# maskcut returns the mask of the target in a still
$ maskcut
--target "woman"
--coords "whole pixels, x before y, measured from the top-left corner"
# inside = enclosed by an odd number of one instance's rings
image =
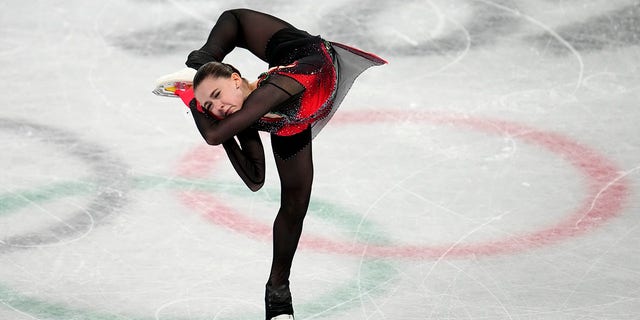
[[[256,192],[263,185],[265,170],[264,152],[258,131],[271,132],[271,143],[281,184],[281,204],[273,226],[273,258],[265,294],[266,319],[293,319],[293,309],[289,283],[290,269],[302,230],[303,222],[309,204],[313,179],[312,140],[334,113],[357,76],[369,67],[386,63],[383,59],[371,54],[311,35],[276,17],[247,9],[234,9],[221,14],[203,47],[190,53],[186,65],[196,71],[191,88],[189,79],[172,76],[161,80],[156,93],[178,95],[190,108],[197,127],[205,140],[212,145],[222,144],[235,170],[250,189]],[[245,80],[235,67],[220,62],[236,47],[243,47],[268,64],[270,69],[253,82]]]

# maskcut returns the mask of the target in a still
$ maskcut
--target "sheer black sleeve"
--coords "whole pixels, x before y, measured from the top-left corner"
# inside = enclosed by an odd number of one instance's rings
[[[222,144],[233,167],[240,177],[251,191],[258,191],[263,185],[265,180],[265,158],[263,144],[257,131],[253,129],[246,129],[237,134],[238,141],[232,137],[222,143]],[[191,111],[195,122],[200,132],[204,135],[202,128],[218,121],[208,115],[200,112],[195,108],[195,104],[192,104]]]
[[[269,81],[252,92],[243,103],[242,109],[234,113],[222,120],[216,120],[209,116],[198,111],[193,107],[192,111],[196,125],[206,142],[211,145],[219,145],[231,138],[240,132],[248,128],[263,116],[273,110],[277,110],[278,106],[284,103],[289,99],[295,99],[297,94],[304,90],[303,86],[293,79],[285,76],[274,76],[270,77]]]
[[[237,47],[245,48],[251,52],[257,57],[267,62],[266,51],[267,44],[271,38],[276,32],[286,28],[294,28],[290,24],[276,17],[263,13],[247,9],[234,9],[223,12],[218,19],[211,31],[206,42],[200,50],[193,51],[189,56],[186,63],[191,68],[197,69],[205,63],[212,61],[223,61],[224,57]]]
[[[281,30],[294,27],[283,20],[267,14],[247,9],[235,9],[223,12],[212,29],[204,46],[199,50],[194,51],[202,54],[190,54],[186,64],[191,67],[197,67],[211,61],[220,61],[236,47],[246,48],[259,58],[266,61],[266,47],[273,35]],[[293,79],[285,76],[273,76],[261,86],[252,92],[243,103],[242,109],[221,121],[211,121],[205,118],[196,119],[196,125],[207,143],[214,145],[218,145],[230,139],[235,135],[249,127],[263,116],[274,110],[280,105],[304,90],[303,86]]]
[[[223,146],[235,170],[250,190],[255,191],[259,190],[263,185],[265,181],[265,158],[263,146],[261,140],[257,131],[252,129],[247,129],[237,135],[240,147],[234,138],[224,141]]]

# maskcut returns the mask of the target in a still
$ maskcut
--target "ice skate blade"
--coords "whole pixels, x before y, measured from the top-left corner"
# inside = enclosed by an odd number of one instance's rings
[[[168,83],[158,84],[152,92],[158,96],[177,97],[176,91],[183,90],[189,90],[192,86],[192,82],[174,82]]]
[[[175,93],[175,88],[172,90],[162,87],[158,87],[160,88],[157,88],[152,91],[155,95],[167,97],[178,97]]]
[[[158,96],[175,97],[179,97],[176,95],[176,91],[181,90],[186,90],[192,87],[192,82],[196,71],[187,67],[176,72],[163,76],[159,78],[155,81],[155,88],[152,92]]]
[[[294,319],[293,315],[284,314],[273,317],[272,316],[271,320],[294,320]]]

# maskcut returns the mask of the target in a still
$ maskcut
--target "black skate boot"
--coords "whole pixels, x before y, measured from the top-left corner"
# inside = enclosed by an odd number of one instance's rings
[[[280,286],[274,287],[269,284],[266,285],[265,300],[266,320],[294,320],[293,313],[292,300],[288,282]]]

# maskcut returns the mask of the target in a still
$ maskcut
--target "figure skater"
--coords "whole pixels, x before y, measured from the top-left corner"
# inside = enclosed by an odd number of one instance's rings
[[[269,132],[281,187],[280,207],[273,225],[273,251],[271,269],[266,285],[265,296],[266,320],[293,319],[294,313],[289,283],[292,261],[301,235],[304,219],[309,205],[313,179],[312,140],[333,115],[357,76],[369,67],[385,64],[384,60],[372,54],[309,34],[274,16],[247,9],[236,9],[222,12],[203,47],[188,54],[186,64],[192,72],[180,72],[159,79],[155,93],[161,95],[177,95],[190,107],[196,126],[206,142],[212,145],[222,145],[238,175],[253,192],[263,187],[265,176],[265,160],[263,147],[258,131]],[[256,81],[250,82],[234,67],[221,61],[236,47],[245,48],[269,65],[269,70],[260,75]]]

